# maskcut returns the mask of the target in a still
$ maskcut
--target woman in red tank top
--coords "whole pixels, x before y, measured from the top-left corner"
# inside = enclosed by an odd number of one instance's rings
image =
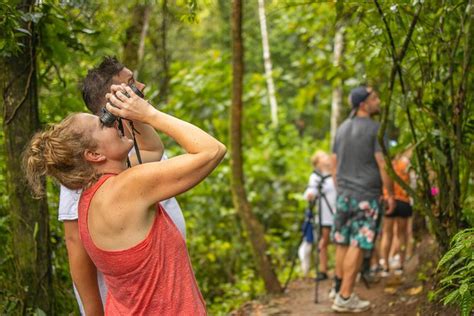
[[[35,135],[25,153],[25,166],[29,182],[36,194],[42,194],[41,177],[45,175],[52,176],[69,189],[84,189],[79,206],[79,230],[83,244],[94,264],[104,274],[109,291],[105,308],[105,315],[206,315],[205,304],[196,282],[184,240],[171,220],[157,202],[175,196],[190,189],[201,181],[219,164],[225,153],[225,146],[197,127],[159,111],[138,96],[126,85],[113,85],[111,94],[106,95],[108,102],[105,108],[115,116],[149,125],[173,138],[182,146],[187,153],[165,161],[146,163],[127,169],[126,161],[133,142],[119,133],[116,126],[108,127],[102,124],[98,116],[82,113],[74,114],[46,130]]]

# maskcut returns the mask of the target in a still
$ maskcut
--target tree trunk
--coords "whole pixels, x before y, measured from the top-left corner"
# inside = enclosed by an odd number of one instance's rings
[[[128,68],[134,71],[134,76],[137,77],[139,72],[144,53],[144,45],[149,26],[150,6],[138,4],[134,6],[130,25],[127,29],[123,52],[123,62]]]
[[[343,88],[342,78],[337,78],[333,84],[332,96],[330,129],[331,145],[333,144],[335,137],[340,118],[340,114],[342,106]],[[336,30],[334,39],[333,60],[333,67],[340,67],[341,58],[343,53],[344,45],[344,30],[341,22],[336,23]]]
[[[281,292],[281,287],[272,266],[271,260],[268,254],[268,248],[264,236],[263,228],[253,213],[250,205],[247,199],[244,184],[241,129],[242,119],[242,108],[243,76],[244,72],[243,55],[242,26],[242,2],[239,0],[234,0],[232,4],[232,26],[233,58],[232,62],[233,66],[232,99],[230,122],[231,160],[232,183],[231,187],[232,191],[233,200],[236,210],[243,222],[251,242],[252,248],[258,271],[263,280],[268,293],[277,293]]]
[[[276,127],[278,124],[278,108],[273,78],[272,77],[272,65],[270,51],[268,36],[267,26],[266,22],[265,5],[264,0],[258,0],[260,26],[262,38],[263,58],[264,59],[265,75],[267,84],[268,94],[270,104],[272,124]]]
[[[22,45],[22,51],[15,56],[1,58],[2,71],[0,74],[3,103],[3,128],[6,157],[6,184],[8,195],[8,205],[11,223],[10,230],[12,237],[12,248],[15,270],[12,278],[15,282],[16,292],[21,301],[21,313],[26,314],[27,310],[34,311],[39,308],[49,315],[54,314],[51,266],[51,251],[49,233],[49,219],[48,208],[46,199],[33,199],[31,192],[27,185],[22,171],[21,160],[22,152],[32,136],[40,127],[38,111],[37,81],[36,77],[35,34],[34,25],[30,22],[22,22],[21,27],[29,31],[32,35],[19,38]],[[35,0],[23,1],[17,5],[17,11],[33,12]]]

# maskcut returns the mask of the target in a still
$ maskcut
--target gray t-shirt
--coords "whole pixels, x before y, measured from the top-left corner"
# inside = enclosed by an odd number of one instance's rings
[[[336,174],[338,195],[346,196],[350,196],[360,200],[365,200],[378,199],[382,192],[382,183],[379,169],[375,157],[375,153],[381,151],[381,147],[377,139],[377,135],[380,124],[368,117],[354,117],[343,122],[337,130],[333,148],[333,153],[337,155],[337,170]]]

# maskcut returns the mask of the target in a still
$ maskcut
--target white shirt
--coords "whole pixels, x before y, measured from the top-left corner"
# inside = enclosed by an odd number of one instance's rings
[[[328,176],[330,177],[325,178],[322,187],[322,193],[325,195],[326,199],[321,199],[321,221],[320,226],[332,226],[334,221],[333,220],[333,215],[336,211],[336,201],[337,195],[334,183],[332,176]],[[319,197],[319,193],[317,188],[322,179],[320,176],[313,172],[309,177],[308,186],[304,193],[304,198],[307,199],[309,194],[315,197]],[[319,201],[316,202],[316,208],[319,204]]]

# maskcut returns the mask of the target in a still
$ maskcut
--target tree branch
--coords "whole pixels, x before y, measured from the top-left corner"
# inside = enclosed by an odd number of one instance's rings
[[[389,84],[389,93],[386,104],[382,113],[382,119],[379,137],[379,141],[383,150],[389,174],[414,198],[416,198],[416,192],[405,183],[395,172],[391,163],[390,155],[383,140],[386,131],[392,96],[395,84],[396,74],[398,73],[403,94],[405,97],[405,90],[401,68],[401,63],[406,54],[422,7],[421,4],[418,8],[411,23],[409,30],[405,39],[400,53],[397,56],[395,44],[390,27],[381,7],[377,0],[373,0],[383,21],[389,37],[390,44],[392,49],[391,52],[393,63]],[[414,138],[415,143],[417,143],[417,138],[410,112],[409,111],[408,106],[406,106],[408,119],[410,124],[410,128]],[[416,148],[419,155],[418,148]]]
[[[391,53],[393,61],[392,69],[390,74],[389,87],[389,92],[382,116],[381,126],[379,132],[378,139],[383,151],[388,173],[404,190],[418,202],[422,202],[428,210],[430,208],[431,200],[429,193],[429,181],[423,155],[418,146],[415,147],[421,170],[421,175],[424,186],[424,191],[426,198],[421,200],[414,190],[399,177],[393,168],[392,162],[384,141],[384,137],[387,126],[388,116],[397,73],[398,73],[403,94],[405,95],[405,90],[401,68],[401,63],[406,54],[416,25],[422,8],[422,4],[419,5],[411,23],[410,27],[399,54],[397,53],[392,33],[390,27],[381,7],[377,0],[373,0],[383,21],[387,32],[392,50]],[[415,129],[408,106],[406,106],[409,123],[411,132],[414,138],[415,144],[418,143]],[[424,212],[434,222],[436,220],[431,212]],[[433,228],[438,231],[439,227],[437,226]]]

